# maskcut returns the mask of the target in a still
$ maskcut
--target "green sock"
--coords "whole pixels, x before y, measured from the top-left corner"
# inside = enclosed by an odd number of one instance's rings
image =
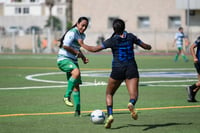
[[[175,61],[177,61],[179,56],[180,55],[176,54],[174,60]]]
[[[70,77],[69,81],[68,79],[68,86],[65,93],[64,97],[70,97],[73,89],[76,83],[77,83],[77,79],[74,79],[73,77]]]
[[[182,58],[185,60],[183,61],[187,61],[187,58],[183,53]]]
[[[73,91],[73,95],[75,107],[75,111],[80,111],[80,91]]]

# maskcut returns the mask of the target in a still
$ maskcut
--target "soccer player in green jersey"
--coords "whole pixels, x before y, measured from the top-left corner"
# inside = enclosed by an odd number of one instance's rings
[[[60,41],[60,48],[58,53],[57,62],[59,69],[66,73],[67,78],[68,82],[68,86],[65,93],[64,97],[64,101],[66,105],[72,107],[74,106],[72,102],[71,101],[71,95],[73,91],[73,95],[75,107],[75,116],[80,116],[81,112],[80,111],[80,89],[79,84],[83,83],[82,82],[81,79],[79,66],[78,63],[78,58],[81,58],[82,60],[85,64],[88,63],[88,59],[84,56],[80,49],[80,44],[78,43],[81,39],[82,42],[85,38],[85,34],[84,33],[87,28],[88,24],[88,19],[85,17],[80,17],[75,25],[69,30],[64,34]]]
[[[184,34],[183,29],[182,27],[179,27],[178,31],[175,35],[174,43],[175,43],[178,50],[177,54],[175,55],[174,60],[175,62],[178,61],[178,57],[181,55],[185,62],[188,62],[188,60],[185,54],[184,53],[183,49],[184,39],[187,43],[188,42],[187,38]]]

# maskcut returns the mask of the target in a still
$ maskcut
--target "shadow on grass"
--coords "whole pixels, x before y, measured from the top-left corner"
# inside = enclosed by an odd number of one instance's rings
[[[183,123],[169,122],[170,123],[158,124],[143,124],[139,125],[138,123],[138,125],[134,124],[128,124],[121,126],[111,128],[111,130],[122,129],[122,128],[137,127],[144,127],[143,131],[151,130],[153,129],[165,127],[175,126],[182,125],[191,125],[194,123]],[[121,114],[119,115],[124,114],[131,114],[128,112],[115,112],[115,114]],[[88,114],[84,115],[84,117],[89,117],[90,115],[91,114]],[[138,113],[140,113],[139,111]]]
[[[152,129],[163,127],[171,126],[184,125],[190,125],[193,123],[166,123],[164,124],[154,124],[150,125],[152,124],[137,125],[133,124],[128,124],[123,126],[115,127],[117,128],[112,128],[114,131],[114,129],[118,129],[130,127],[136,126],[137,127],[147,127],[142,130],[145,131]]]

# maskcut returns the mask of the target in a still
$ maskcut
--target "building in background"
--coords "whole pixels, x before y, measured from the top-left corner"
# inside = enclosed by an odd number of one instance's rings
[[[189,36],[190,40],[194,40],[200,33],[200,0],[169,0],[165,1],[161,0],[86,0],[88,1],[80,0],[55,0],[55,4],[52,9],[52,15],[58,17],[63,23],[63,29],[62,33],[64,32],[66,23],[65,22],[71,20],[73,25],[80,16],[85,16],[89,18],[90,22],[87,32],[86,44],[87,43],[91,45],[96,45],[97,39],[103,36],[103,37],[108,38],[112,33],[112,23],[115,18],[123,18],[126,22],[126,27],[129,31],[134,33],[138,36],[143,40],[153,45],[153,51],[162,50],[167,52],[175,49],[172,45],[174,38],[174,34],[179,26],[181,26],[186,30],[184,30]],[[0,0],[0,27],[5,27],[6,29],[12,26],[18,26],[26,29],[32,25],[44,28],[45,25],[50,13],[48,8],[45,4],[45,0]],[[66,21],[66,15],[70,19]]]
[[[87,36],[93,36],[89,39],[97,38],[103,33],[107,38],[112,32],[112,23],[115,18],[121,18],[125,20],[127,29],[131,32],[135,33],[144,40],[149,43],[153,45],[153,49],[156,50],[164,49],[167,51],[175,48],[172,48],[173,38],[174,40],[174,34],[177,30],[179,26],[183,26],[186,32],[188,28],[189,37],[193,40],[198,33],[199,35],[200,29],[200,0],[166,0],[168,1],[160,0],[94,0],[87,0],[87,2],[79,0],[73,0],[73,20],[76,21],[79,16],[87,16],[90,20],[90,24],[88,32],[90,34]],[[187,4],[191,5],[190,12],[189,16],[187,16]],[[187,22],[188,18],[191,24],[187,25]],[[89,42],[94,42],[96,41],[89,40]]]
[[[33,26],[37,26],[43,29],[47,22],[46,22],[48,18],[50,13],[48,8],[49,7],[45,5],[45,0],[0,0],[0,26],[4,26],[6,29],[13,26],[18,26],[24,28],[22,29],[26,29],[29,27]],[[54,5],[52,9],[52,15],[58,17],[63,23],[64,26],[66,20],[65,16],[66,6],[65,0],[56,0]]]
[[[187,27],[186,20],[187,22],[187,17],[188,3],[189,5],[190,13],[188,17],[190,17],[190,27],[192,28],[197,26],[200,27],[200,0],[170,0],[166,1],[160,0],[94,0],[87,0],[87,2],[79,0],[74,0],[73,6],[74,20],[83,15],[89,17],[91,21],[91,30],[95,32],[107,31],[111,28],[113,19],[118,18],[123,18],[126,22],[128,28],[134,30],[134,31],[149,30],[163,31],[167,31],[175,29],[180,26]]]
[[[200,20],[200,0],[176,0],[176,8],[185,12],[186,22],[185,22],[186,24],[189,28],[189,30],[194,31],[200,31],[200,22],[199,24]]]

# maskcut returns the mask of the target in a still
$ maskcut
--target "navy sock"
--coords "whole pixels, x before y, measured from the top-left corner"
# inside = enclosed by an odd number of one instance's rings
[[[136,100],[134,99],[130,99],[130,101],[128,101],[134,105],[136,104]]]
[[[107,106],[107,112],[108,116],[113,114],[113,107],[111,106]]]

